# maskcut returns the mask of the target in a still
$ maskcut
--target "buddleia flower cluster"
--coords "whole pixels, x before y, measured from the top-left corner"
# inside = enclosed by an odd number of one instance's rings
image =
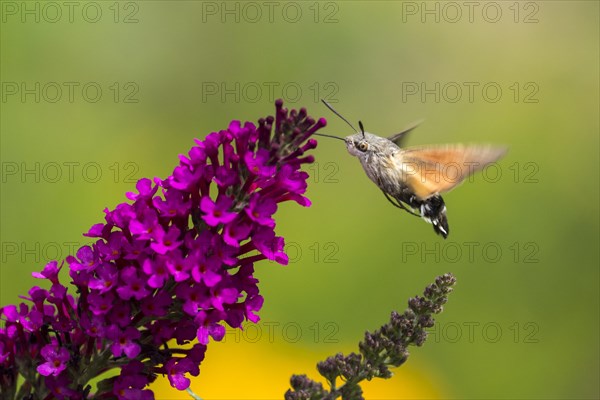
[[[305,375],[294,375],[291,379],[291,388],[285,394],[285,400],[332,400],[340,398],[351,400],[359,400],[363,399],[360,382],[377,378],[389,379],[392,375],[390,367],[399,367],[409,358],[408,346],[422,346],[426,340],[427,333],[426,329],[434,326],[433,315],[442,312],[443,306],[447,301],[447,295],[451,292],[456,281],[455,277],[448,273],[436,278],[435,282],[427,286],[423,296],[412,297],[408,302],[408,309],[402,314],[393,311],[389,322],[373,332],[366,332],[364,340],[359,343],[359,354],[353,353],[346,356],[340,353],[316,364],[318,371],[327,381],[330,389],[325,389],[321,383],[312,380]]]
[[[305,196],[308,175],[300,167],[315,160],[305,153],[318,145],[310,136],[327,123],[324,119],[313,120],[304,109],[288,111],[278,99],[275,116],[259,119],[257,123],[232,121],[226,130],[212,133],[195,145],[166,179],[140,179],[135,192],[127,193],[128,200],[105,212],[105,221],[93,226],[85,235],[95,241],[62,262],[52,261],[34,277],[49,281],[49,289],[33,286],[21,304],[0,307],[0,390],[2,398],[57,399],[111,398],[124,399],[154,399],[153,392],[146,387],[160,374],[166,375],[173,387],[182,390],[190,386],[189,376],[197,376],[209,341],[223,339],[226,325],[239,329],[245,320],[256,323],[263,303],[254,273],[254,263],[266,259],[285,265],[289,262],[284,250],[284,239],[276,234],[274,216],[280,203],[290,200],[308,208],[310,202]],[[89,381],[111,370],[118,371],[92,388]],[[67,267],[70,285],[62,283],[60,270]]]

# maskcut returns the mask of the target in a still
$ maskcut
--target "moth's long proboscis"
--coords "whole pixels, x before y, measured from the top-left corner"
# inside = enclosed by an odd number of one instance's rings
[[[355,132],[359,132],[349,121],[340,114],[327,102],[323,99],[320,100],[326,105],[327,109],[328,108],[336,115],[348,124]]]
[[[345,141],[343,138],[331,135],[324,134],[318,133],[314,133],[314,135],[325,137],[332,138],[340,140]]]

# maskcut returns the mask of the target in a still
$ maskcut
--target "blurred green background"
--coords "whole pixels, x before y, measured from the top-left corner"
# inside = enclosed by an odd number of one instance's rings
[[[273,99],[283,97],[289,107],[307,107],[311,116],[328,118],[327,133],[344,136],[352,131],[317,101],[325,97],[351,121],[362,119],[368,131],[387,136],[421,117],[427,120],[410,136],[409,145],[455,142],[485,142],[507,144],[511,151],[499,165],[445,196],[452,233],[446,242],[434,234],[430,226],[392,207],[339,142],[322,139],[314,153],[318,163],[309,167],[311,209],[284,203],[278,213],[278,232],[286,237],[292,262],[286,267],[265,262],[257,267],[265,302],[258,329],[226,335],[225,344],[212,344],[193,389],[205,398],[281,398],[291,373],[317,374],[313,364],[329,354],[354,351],[364,332],[385,323],[392,309],[404,310],[407,298],[420,292],[436,275],[453,271],[459,283],[427,344],[416,350],[391,381],[365,385],[368,398],[594,399],[599,397],[599,160],[599,2],[591,1],[483,2],[201,2],[197,1],[77,2],[2,2],[1,49],[1,304],[13,303],[35,283],[29,273],[41,269],[48,259],[64,258],[73,247],[87,242],[80,234],[103,218],[103,209],[120,203],[139,177],[166,177],[196,138],[226,127],[231,119],[252,120],[273,113]],[[174,398],[178,395],[162,381],[158,398]]]

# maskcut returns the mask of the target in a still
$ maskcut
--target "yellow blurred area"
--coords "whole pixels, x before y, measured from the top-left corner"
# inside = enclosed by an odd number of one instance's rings
[[[294,374],[306,374],[309,378],[322,382],[327,387],[316,370],[316,363],[335,353],[323,351],[318,352],[292,344],[274,344],[264,340],[254,343],[231,340],[224,343],[211,342],[208,347],[206,357],[202,364],[199,377],[192,379],[191,390],[205,400],[246,399],[281,399],[289,386],[289,379]],[[394,376],[388,380],[378,379],[362,384],[366,399],[440,399],[445,398],[440,391],[436,377],[429,371],[425,374],[411,366],[411,357],[406,364],[394,370]],[[157,400],[191,399],[189,395],[171,387],[166,377],[160,377],[151,387],[154,391]]]

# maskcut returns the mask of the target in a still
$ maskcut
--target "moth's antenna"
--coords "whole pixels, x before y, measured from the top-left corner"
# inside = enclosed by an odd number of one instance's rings
[[[346,119],[340,114],[328,103],[323,99],[321,99],[321,100],[331,111],[345,122],[356,132],[358,132],[358,130]]]
[[[363,139],[365,139],[365,133],[364,128],[362,122],[363,121],[359,121],[359,126],[363,136]]]
[[[331,135],[316,133],[312,134],[314,135],[321,136],[331,138],[338,139],[344,141],[346,141],[343,138]]]

